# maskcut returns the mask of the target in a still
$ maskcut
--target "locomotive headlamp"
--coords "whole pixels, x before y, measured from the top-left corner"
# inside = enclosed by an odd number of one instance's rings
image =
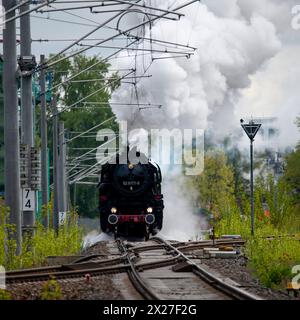
[[[117,208],[113,207],[112,209],[111,207],[111,213],[115,214],[116,212],[117,214]]]
[[[155,216],[152,214],[147,214],[145,217],[145,222],[149,225],[150,225],[154,224],[155,220]]]
[[[117,215],[113,214],[111,214],[110,216],[109,214],[108,221],[111,225],[115,225],[117,224],[119,219]]]
[[[147,208],[147,212],[150,213],[154,212],[153,211],[153,209],[154,208],[151,207]]]

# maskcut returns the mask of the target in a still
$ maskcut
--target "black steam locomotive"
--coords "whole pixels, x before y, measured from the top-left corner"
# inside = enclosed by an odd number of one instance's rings
[[[144,155],[137,153],[137,157],[144,160],[134,164],[128,160],[128,152],[127,150],[126,160],[121,162],[120,160],[122,156],[118,155],[115,160],[115,164],[107,163],[102,166],[101,175],[99,186],[99,200],[100,222],[101,228],[103,232],[114,233],[116,237],[120,235],[125,237],[132,236],[142,236],[148,241],[150,234],[154,235],[162,228],[163,220],[163,208],[164,210],[163,196],[161,192],[161,184],[162,180],[161,171],[158,165],[151,163]]]

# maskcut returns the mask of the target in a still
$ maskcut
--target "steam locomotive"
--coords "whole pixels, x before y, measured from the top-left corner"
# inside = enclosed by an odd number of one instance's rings
[[[154,235],[162,228],[163,222],[163,212],[164,206],[163,197],[161,190],[162,175],[159,166],[153,163],[142,154],[138,152],[136,154],[138,158],[144,160],[134,164],[128,160],[128,155],[129,151],[127,150],[125,162],[123,156],[118,154],[113,165],[110,161],[102,166],[99,188],[99,203],[100,221],[101,231],[108,233],[113,233],[115,237],[122,236],[128,237],[135,236],[139,237],[141,236],[148,240],[150,235]],[[122,157],[123,161],[119,161]]]

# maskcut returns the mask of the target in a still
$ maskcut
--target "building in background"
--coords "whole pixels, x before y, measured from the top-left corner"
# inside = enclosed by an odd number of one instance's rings
[[[278,149],[276,145],[280,133],[278,128],[277,125],[278,118],[274,117],[263,117],[259,118],[247,119],[246,122],[247,123],[251,120],[252,120],[256,123],[261,123],[262,125],[261,129],[259,130],[258,134],[266,144],[266,148],[270,148],[274,149]]]

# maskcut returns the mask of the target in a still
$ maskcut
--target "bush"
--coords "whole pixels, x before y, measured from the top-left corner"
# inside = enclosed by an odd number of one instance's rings
[[[216,224],[216,235],[229,234],[240,234],[246,240],[245,253],[249,260],[249,265],[253,271],[263,284],[268,287],[279,287],[292,278],[291,270],[294,265],[300,264],[300,249],[299,240],[288,233],[288,229],[282,226],[281,228],[275,227],[267,218],[261,219],[256,219],[255,224],[255,237],[251,237],[250,230],[250,216],[241,216],[234,204],[228,206],[224,206],[221,219]],[[265,238],[272,235],[273,239]]]
[[[246,241],[245,252],[250,261],[249,265],[264,285],[275,288],[292,279],[291,270],[294,265],[300,264],[300,242],[288,235],[300,233],[300,209],[299,202],[295,201],[295,197],[299,197],[299,183],[291,184],[291,179],[294,179],[294,171],[300,169],[296,165],[297,160],[292,163],[291,158],[288,164],[290,167],[281,178],[277,179],[271,174],[266,176],[262,174],[256,178],[254,195],[255,205],[255,236],[251,237],[250,196],[249,182],[243,178],[244,166],[242,159],[234,153],[229,154],[232,158],[228,160],[223,152],[213,151],[207,153],[205,159],[205,168],[202,174],[198,177],[191,179],[188,188],[198,190],[199,205],[214,219],[210,222],[215,225],[215,232],[217,236],[225,234],[240,234]],[[275,236],[274,240],[267,240],[266,236]]]
[[[290,279],[292,278],[291,270],[294,265],[300,264],[300,250],[299,241],[294,238],[287,235],[279,235],[274,229],[273,232],[275,238],[271,240],[264,237],[265,233],[263,229],[258,231],[256,237],[252,239],[248,239],[246,246],[246,253],[250,260],[250,266],[254,269],[256,274],[263,284],[269,287],[277,287],[282,285]]]
[[[7,290],[1,289],[0,290],[0,300],[12,300],[12,296],[11,295]]]
[[[45,283],[43,286],[41,296],[41,300],[58,300],[62,299],[62,292],[61,287],[57,281],[53,278]]]

